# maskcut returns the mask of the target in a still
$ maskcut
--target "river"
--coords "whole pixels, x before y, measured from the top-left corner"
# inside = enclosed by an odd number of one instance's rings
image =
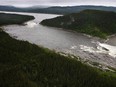
[[[8,13],[32,15],[35,17],[35,20],[30,21],[24,24],[27,24],[25,25],[11,25],[5,26],[3,27],[5,32],[6,32],[11,36],[19,40],[30,41],[28,42],[33,43],[39,46],[40,46],[51,49],[52,50],[59,51],[57,52],[62,52],[75,55],[81,57],[83,60],[88,61],[88,60],[93,62],[97,62],[101,64],[106,66],[110,66],[116,68],[116,37],[109,38],[109,40],[104,42],[104,40],[102,40],[99,38],[93,37],[83,34],[75,32],[70,30],[57,28],[43,26],[39,24],[43,19],[53,18],[59,15],[45,14],[27,13],[8,12],[7,12],[4,13]]]

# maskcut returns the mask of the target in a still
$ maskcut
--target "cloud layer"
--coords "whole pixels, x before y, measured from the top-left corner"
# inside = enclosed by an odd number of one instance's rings
[[[101,5],[112,6],[116,6],[116,0],[0,0],[0,5],[10,5],[21,6],[25,6],[40,5],[57,5],[61,6],[66,5],[64,6],[69,5]]]

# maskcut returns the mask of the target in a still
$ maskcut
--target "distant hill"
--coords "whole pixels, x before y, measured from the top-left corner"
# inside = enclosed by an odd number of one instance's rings
[[[96,10],[111,11],[112,11],[116,12],[116,7],[112,7],[98,6],[91,6],[87,5],[89,6],[67,6],[63,7],[57,6],[50,7],[46,6],[35,6],[26,8],[22,8],[10,6],[0,6],[0,11],[7,11],[22,12],[27,12],[38,13],[42,13],[57,14],[63,14],[76,13],[87,9]]]
[[[48,26],[62,28],[66,29],[70,29],[80,32],[88,34],[93,36],[97,36],[102,38],[106,38],[109,35],[116,33],[116,13],[114,12],[101,11],[97,10],[85,10],[78,13],[75,13],[67,15],[61,16],[55,18],[43,20],[40,24]]]

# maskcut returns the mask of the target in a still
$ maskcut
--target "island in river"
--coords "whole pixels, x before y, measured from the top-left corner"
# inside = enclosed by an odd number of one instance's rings
[[[78,13],[67,14],[67,15],[56,17],[57,18],[47,19],[43,20],[40,24],[47,26],[54,27],[62,28],[66,29],[70,29],[75,31],[87,34],[94,36],[95,36],[106,39],[107,37],[108,36],[116,33],[116,13],[114,12],[105,11],[95,10],[85,10],[83,11],[82,11]]]
[[[91,67],[76,60],[69,57],[67,57],[61,56],[61,55],[49,50],[38,46],[30,43],[26,41],[21,41],[14,39],[11,37],[1,29],[0,30],[0,87],[116,87],[116,74],[115,72],[111,72],[109,71],[105,72],[99,69]],[[0,14],[0,22],[2,27],[2,25],[11,24],[21,24],[29,20],[35,19],[32,16],[7,14]],[[3,23],[4,20],[8,20],[10,21],[6,21]],[[17,22],[17,21],[21,20],[21,22]],[[3,18],[3,16],[7,16]],[[27,17],[26,18],[26,19],[23,18]]]

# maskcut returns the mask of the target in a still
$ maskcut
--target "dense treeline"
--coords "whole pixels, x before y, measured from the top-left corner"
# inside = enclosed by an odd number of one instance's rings
[[[39,47],[33,44],[31,44],[26,41],[22,41],[16,40],[12,38],[1,29],[0,30],[0,87],[116,87],[116,73],[110,72],[104,72],[98,69],[94,68],[91,67],[84,64],[83,64],[75,59],[71,59],[70,57],[65,57],[55,53],[55,52],[50,51],[50,50]]]
[[[102,38],[106,38],[109,35],[116,33],[116,13],[114,12],[101,11],[97,10],[85,10],[79,13],[76,13],[62,16],[56,17],[57,18],[43,20],[41,23],[42,25],[46,25],[49,26],[62,28],[75,30],[79,32],[85,33],[93,36],[97,36]]]

